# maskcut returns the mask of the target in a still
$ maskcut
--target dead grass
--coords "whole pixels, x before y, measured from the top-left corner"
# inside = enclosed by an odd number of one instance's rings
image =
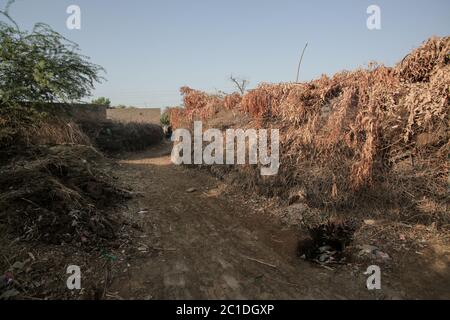
[[[97,168],[104,160],[103,156],[90,146],[56,146],[36,151],[37,157],[16,161],[11,165],[2,167],[0,173],[0,219],[19,237],[23,240],[31,240],[54,244],[68,243],[79,244],[99,243],[103,240],[113,240],[118,226],[117,218],[110,214],[108,209],[127,197],[127,193],[116,187],[111,177]]]
[[[86,145],[90,145],[91,143],[88,137],[82,132],[77,124],[70,120],[60,117],[56,117],[29,107],[17,106],[0,106],[0,164],[7,162],[9,158],[28,151],[29,146],[42,145],[75,144]]]

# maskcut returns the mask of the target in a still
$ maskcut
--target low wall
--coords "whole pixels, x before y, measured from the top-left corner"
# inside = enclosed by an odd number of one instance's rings
[[[32,104],[36,109],[60,116],[69,117],[76,121],[82,120],[95,121],[100,121],[109,120],[126,123],[132,122],[145,123],[160,124],[161,109],[157,108],[136,108],[116,109],[108,108],[104,105],[84,104],[74,104],[52,103],[44,103],[42,104]]]
[[[128,108],[124,109],[106,109],[106,117],[111,120],[126,123],[132,122],[160,124],[161,109],[157,108]]]
[[[65,117],[69,117],[76,121],[82,120],[101,121],[106,120],[107,112],[106,114],[107,107],[103,105],[83,104],[74,104],[52,103],[46,103],[44,104],[32,104],[36,109],[56,115]]]

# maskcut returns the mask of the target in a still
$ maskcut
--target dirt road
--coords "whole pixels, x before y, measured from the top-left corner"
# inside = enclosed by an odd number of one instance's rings
[[[297,231],[280,225],[263,212],[257,211],[251,204],[251,199],[244,199],[238,194],[223,192],[221,183],[202,171],[175,166],[171,162],[167,146],[161,146],[147,152],[133,155],[122,161],[117,174],[142,195],[130,202],[129,209],[137,215],[143,234],[137,239],[140,255],[128,261],[129,267],[114,281],[110,291],[115,291],[121,298],[160,299],[312,299],[377,298],[376,294],[367,290],[365,277],[357,271],[353,274],[352,270],[334,271],[320,268],[297,258],[295,254]]]

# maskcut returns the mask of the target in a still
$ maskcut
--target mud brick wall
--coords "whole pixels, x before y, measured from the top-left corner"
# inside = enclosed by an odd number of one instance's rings
[[[160,122],[161,110],[158,108],[128,108],[124,109],[106,109],[107,115],[107,119],[120,122],[129,123],[129,122],[148,123],[159,124]]]

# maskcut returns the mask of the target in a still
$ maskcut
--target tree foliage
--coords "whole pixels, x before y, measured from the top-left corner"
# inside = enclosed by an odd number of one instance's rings
[[[111,102],[109,98],[103,97],[99,97],[101,98],[94,99],[92,100],[92,104],[108,106],[112,105],[111,104]]]
[[[0,103],[7,104],[22,102],[67,102],[78,101],[83,98],[90,95],[95,83],[103,79],[99,74],[105,70],[99,66],[89,62],[89,58],[79,53],[79,48],[77,44],[67,39],[47,25],[42,23],[37,23],[31,31],[21,31],[18,26],[8,14],[8,9],[13,1],[9,1],[4,11],[0,11],[0,15],[6,17],[7,22],[0,22]]]
[[[162,126],[170,125],[170,119],[169,114],[168,112],[164,112],[160,117],[160,122]]]

